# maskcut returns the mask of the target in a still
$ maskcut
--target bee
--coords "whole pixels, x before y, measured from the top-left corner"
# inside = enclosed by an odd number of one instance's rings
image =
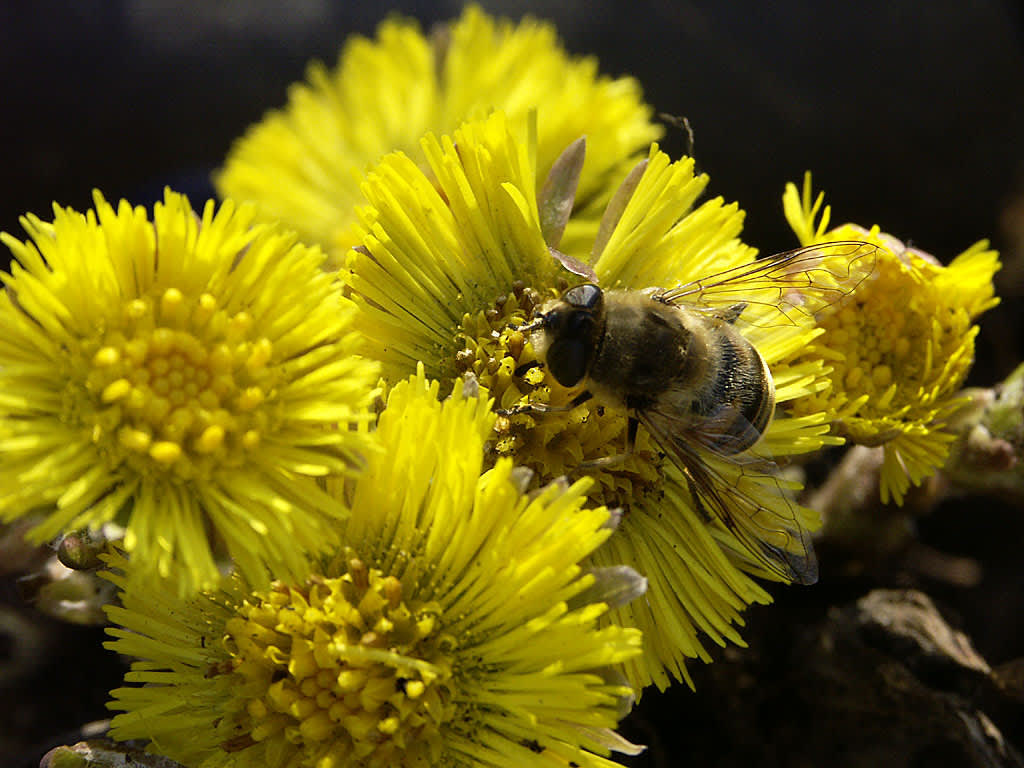
[[[842,241],[791,250],[670,289],[606,290],[591,281],[569,288],[559,298],[542,305],[529,322],[518,330],[528,333],[539,359],[560,386],[582,390],[565,408],[590,400],[627,411],[627,454],[597,460],[596,464],[615,462],[632,451],[641,424],[685,476],[696,507],[707,519],[717,517],[761,568],[783,580],[811,584],[817,582],[817,565],[810,537],[782,489],[768,506],[749,492],[750,479],[778,483],[776,463],[756,449],[775,412],[776,396],[772,372],[760,352],[740,331],[745,323],[763,327],[804,322],[850,293],[874,270],[876,246],[864,242]],[[743,477],[722,470],[723,461],[738,466]],[[553,406],[527,405],[514,410],[557,410]]]

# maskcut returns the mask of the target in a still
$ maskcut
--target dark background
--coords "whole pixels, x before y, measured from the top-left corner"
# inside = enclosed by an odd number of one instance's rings
[[[905,0],[828,4],[805,0],[764,3],[660,0],[604,3],[574,2],[482,2],[492,12],[518,17],[526,12],[555,21],[569,51],[598,55],[604,73],[635,75],[657,110],[688,117],[695,131],[697,165],[712,176],[710,193],[737,200],[747,212],[746,240],[768,253],[796,245],[781,213],[783,186],[810,168],[839,220],[875,224],[947,260],[983,236],[992,239],[1007,263],[997,285],[1004,305],[984,318],[972,383],[990,384],[1004,377],[1021,358],[1024,213],[1024,23],[1017,3],[998,0],[923,3]],[[16,217],[29,210],[48,218],[51,201],[86,209],[94,186],[109,198],[149,204],[167,183],[200,200],[213,192],[207,179],[237,136],[266,110],[284,104],[287,84],[302,78],[309,58],[335,63],[343,37],[356,32],[371,35],[386,11],[372,3],[258,0],[194,5],[163,0],[78,3],[43,0],[0,7],[0,229],[22,236]],[[1022,656],[1020,544],[1024,539],[1020,510],[970,498],[940,511],[920,527],[930,546],[978,559],[987,570],[979,590],[932,585],[990,662]],[[56,659],[48,678],[32,682],[40,696],[59,703],[37,733],[25,733],[23,742],[44,745],[83,720],[102,717],[103,679],[118,675],[117,662],[106,656]],[[641,764],[673,765],[688,752],[674,741],[703,732],[689,753],[722,765],[710,750],[714,719],[702,720],[702,692],[714,683],[699,669],[697,695],[677,686],[667,697],[646,696],[632,737],[663,742]],[[785,590],[782,606],[751,611],[752,627],[802,616],[822,617],[834,601],[854,599],[871,586],[895,586],[907,577],[884,570],[856,581],[842,580],[823,557],[821,585],[813,590]],[[459,14],[461,2],[407,2],[389,6],[428,25]],[[98,632],[50,627],[55,648],[98,648]],[[684,150],[684,137],[671,129],[664,145],[675,156]],[[17,602],[5,587],[4,603]]]
[[[792,246],[778,203],[784,183],[810,169],[842,218],[877,223],[940,254],[952,254],[983,235],[1001,240],[999,213],[1024,187],[1024,32],[1019,7],[1010,1],[930,2],[871,0],[827,6],[812,0],[783,0],[774,3],[654,2],[577,2],[483,2],[488,10],[514,16],[527,12],[553,20],[571,52],[597,54],[605,73],[636,75],[657,110],[689,117],[696,132],[696,157],[712,178],[711,191],[739,201],[748,213],[747,238],[767,252]],[[26,209],[47,215],[51,200],[87,207],[91,188],[145,202],[169,182],[198,193],[209,169],[219,165],[234,138],[266,110],[284,103],[286,85],[301,78],[309,58],[335,63],[341,39],[356,32],[370,35],[389,6],[428,25],[459,13],[461,2],[336,3],[308,0],[283,4],[268,0],[193,5],[165,0],[77,3],[43,0],[30,4],[5,4],[0,12],[0,148],[0,227],[11,232]],[[678,152],[684,145],[678,134],[667,145]]]

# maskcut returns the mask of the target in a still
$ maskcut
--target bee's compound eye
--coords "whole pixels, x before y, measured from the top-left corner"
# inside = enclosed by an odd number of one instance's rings
[[[563,296],[564,300],[575,308],[592,311],[596,311],[600,306],[603,300],[603,292],[597,285],[591,284],[583,284],[569,289]]]
[[[586,375],[591,355],[589,340],[576,338],[569,338],[555,341],[547,352],[546,363],[549,371],[559,384],[565,387],[572,387],[579,383]]]
[[[589,341],[593,333],[594,325],[594,319],[590,313],[582,311],[576,311],[569,316],[566,324],[564,333],[578,339]]]

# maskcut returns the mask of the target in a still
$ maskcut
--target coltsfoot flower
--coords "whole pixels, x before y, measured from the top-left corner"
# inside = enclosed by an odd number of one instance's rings
[[[561,387],[538,363],[530,339],[516,328],[576,278],[554,258],[545,240],[537,194],[535,146],[518,138],[500,112],[486,119],[465,124],[450,137],[427,136],[421,143],[427,171],[401,152],[390,155],[368,176],[363,188],[371,205],[361,211],[366,234],[349,259],[346,282],[361,310],[359,323],[391,382],[408,375],[421,360],[447,392],[468,372],[507,410],[527,403],[561,408],[577,393]],[[722,522],[695,508],[687,479],[641,428],[634,451],[620,464],[584,471],[580,464],[626,452],[627,418],[625,411],[587,402],[562,412],[499,416],[491,440],[491,459],[507,456],[534,470],[541,485],[559,476],[592,475],[591,501],[624,510],[618,532],[593,558],[599,564],[626,562],[650,578],[649,598],[620,609],[617,620],[645,631],[645,656],[627,665],[633,685],[668,685],[672,677],[688,680],[686,658],[710,660],[699,634],[719,644],[743,642],[737,630],[745,607],[771,598],[748,574],[766,576]],[[654,145],[647,161],[631,174],[594,244],[591,266],[605,288],[669,287],[751,262],[755,252],[737,239],[743,216],[736,206],[715,198],[693,207],[709,180],[694,174],[690,158],[673,163]],[[831,441],[824,413],[790,416],[789,403],[823,387],[821,360],[789,363],[820,331],[795,324],[745,325],[744,332],[771,367],[779,406],[758,449],[776,458],[814,450]],[[764,484],[744,476],[758,502],[775,511],[787,504],[777,483],[764,476]],[[815,515],[794,505],[787,508],[805,530],[817,526]],[[740,468],[732,464],[719,469],[730,482],[739,482]]]
[[[823,193],[812,200],[811,177],[807,173],[801,194],[793,183],[788,184],[783,198],[786,217],[802,245],[856,239],[878,244],[876,272],[852,295],[823,314],[819,323],[825,331],[807,351],[807,358],[824,357],[831,367],[828,388],[794,406],[797,412],[825,411],[833,415],[837,431],[858,445],[884,445],[880,498],[901,504],[910,484],[918,485],[943,465],[955,436],[943,429],[952,414],[968,401],[958,393],[974,360],[975,318],[1000,302],[994,294],[993,277],[1000,266],[997,255],[984,240],[974,244],[944,268],[932,255],[906,246],[874,225],[870,230],[848,223],[829,230],[830,207],[823,207]]]
[[[123,607],[109,607],[111,649],[140,658],[125,680],[139,685],[114,690],[112,733],[117,739],[148,738],[152,749],[196,768],[213,766],[294,767],[483,765],[494,766],[613,766],[596,752],[638,750],[611,730],[629,707],[632,693],[611,668],[641,652],[638,630],[596,626],[609,603],[630,599],[643,592],[644,580],[627,568],[587,571],[579,563],[611,534],[607,509],[584,509],[586,481],[550,485],[524,496],[522,471],[505,458],[484,473],[484,449],[494,418],[485,399],[454,397],[439,403],[437,384],[428,384],[422,373],[394,387],[376,433],[382,447],[358,480],[344,488],[352,514],[341,525],[343,547],[331,558],[311,562],[306,577],[255,589],[239,577],[226,579],[220,588],[185,600],[171,590],[134,591],[123,561],[113,557],[110,578],[123,588]]]
[[[8,521],[36,511],[45,515],[30,535],[41,542],[66,532],[116,523],[124,528],[123,545],[142,570],[167,578],[186,591],[214,581],[219,575],[217,556],[227,554],[256,582],[267,563],[287,572],[301,563],[303,550],[316,551],[333,539],[345,506],[318,488],[316,478],[350,471],[359,463],[366,436],[348,428],[366,420],[379,368],[353,354],[358,340],[351,328],[352,306],[320,268],[321,251],[296,244],[293,234],[255,223],[252,207],[208,203],[199,217],[183,196],[168,192],[149,218],[145,209],[121,202],[116,210],[97,191],[94,209],[84,214],[55,206],[52,225],[30,215],[21,220],[31,239],[22,242],[7,234],[0,236],[15,256],[0,305],[0,515]]]
[[[358,185],[365,171],[391,150],[404,150],[425,168],[418,141],[427,131],[450,132],[466,119],[483,117],[492,109],[503,109],[521,130],[530,111],[537,110],[537,151],[540,172],[545,175],[562,148],[586,133],[590,154],[579,183],[579,201],[561,247],[566,250],[593,239],[600,213],[618,176],[636,162],[637,154],[660,135],[661,127],[651,122],[652,109],[642,102],[640,85],[633,79],[600,76],[595,58],[570,56],[560,45],[553,26],[527,18],[518,23],[492,18],[471,4],[458,19],[428,38],[413,21],[394,19],[382,23],[374,40],[356,37],[346,43],[336,68],[329,71],[320,63],[310,65],[307,83],[293,85],[286,108],[270,113],[236,142],[215,181],[222,196],[255,202],[264,218],[280,220],[310,243],[319,243],[338,266],[357,239],[355,205],[362,201]]]

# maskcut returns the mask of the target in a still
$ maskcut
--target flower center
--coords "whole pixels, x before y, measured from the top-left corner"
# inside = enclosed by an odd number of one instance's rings
[[[852,413],[844,414],[845,429],[855,441],[870,439],[877,430],[864,422],[881,418],[898,418],[907,412],[929,407],[960,385],[971,363],[971,355],[960,350],[971,321],[966,311],[944,307],[929,286],[926,277],[920,277],[894,257],[879,260],[876,275],[840,308],[820,320],[825,332],[813,348],[823,350],[832,368],[832,389],[814,398],[805,398],[797,403],[797,409],[811,412],[831,405],[842,411],[844,406],[851,407]]]
[[[226,624],[225,646],[231,656],[235,674],[244,678],[238,690],[236,721],[243,735],[221,746],[231,752],[265,741],[268,748],[304,753],[296,761],[281,760],[278,764],[386,766],[436,761],[442,749],[440,727],[453,716],[451,656],[456,640],[440,630],[438,605],[405,599],[400,580],[369,568],[348,551],[347,573],[338,578],[313,578],[299,588],[276,583],[268,592],[253,595]]]
[[[116,465],[127,460],[138,470],[168,470],[186,479],[216,467],[240,465],[268,426],[269,414],[260,407],[273,390],[278,372],[269,363],[274,348],[270,340],[253,333],[253,318],[246,310],[230,313],[209,293],[190,299],[172,287],[156,299],[142,298],[129,301],[121,310],[120,322],[107,331],[101,339],[83,348],[87,372],[81,418],[92,428],[92,438]]]
[[[608,465],[588,468],[585,473],[596,479],[589,495],[592,502],[613,508],[631,506],[642,494],[659,492],[661,455],[642,429],[633,452],[626,455],[627,416],[624,410],[589,401],[570,409],[541,412],[525,410],[497,418],[492,449],[494,457],[506,456],[535,471],[535,481],[541,486],[560,476],[578,477],[581,463],[612,457],[623,459]],[[497,408],[513,411],[532,404],[562,408],[583,390],[562,388],[539,363],[528,336],[518,330],[546,300],[558,296],[567,285],[544,292],[517,283],[509,294],[498,297],[491,307],[474,315],[466,315],[456,341],[455,371],[460,375],[471,372],[495,400]]]

